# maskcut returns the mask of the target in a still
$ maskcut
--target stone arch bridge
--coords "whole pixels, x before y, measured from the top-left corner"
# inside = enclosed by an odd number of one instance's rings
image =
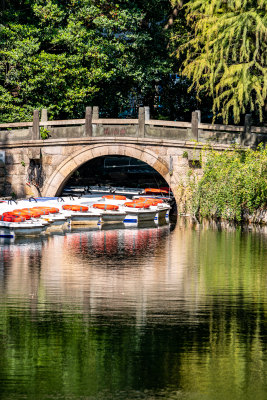
[[[256,127],[242,127],[202,124],[200,120],[200,112],[193,112],[191,122],[181,122],[150,120],[148,108],[139,109],[139,119],[99,119],[98,110],[87,107],[85,119],[62,121],[47,121],[47,113],[43,110],[41,120],[39,120],[39,111],[34,111],[33,122],[6,124],[0,124],[0,195],[7,196],[14,194],[18,197],[32,196],[53,196],[58,195],[73,172],[86,162],[96,157],[108,155],[122,155],[136,158],[148,164],[161,174],[170,186],[177,198],[180,183],[186,179],[190,168],[195,168],[196,173],[201,174],[202,170],[199,158],[201,149],[209,143],[218,151],[229,149],[232,143],[239,143],[243,145],[256,145],[258,140],[267,142],[267,128],[258,132]],[[27,175],[29,166],[31,162],[42,166],[44,181],[39,188],[27,185]]]

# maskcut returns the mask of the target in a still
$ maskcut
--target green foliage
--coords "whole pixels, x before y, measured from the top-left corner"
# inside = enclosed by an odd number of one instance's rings
[[[184,62],[182,71],[184,75],[192,80],[191,89],[195,89],[199,97],[206,93],[213,97],[213,112],[215,117],[222,117],[226,124],[231,115],[235,123],[239,123],[241,114],[253,111],[258,115],[259,120],[263,120],[263,110],[267,103],[267,0],[192,0],[186,3],[187,20],[192,29],[192,36],[188,36],[188,42],[180,46],[178,50],[178,57],[185,54],[186,58]]]
[[[169,76],[172,66],[167,49],[169,31],[163,29],[165,18],[171,8],[168,0],[139,1],[125,0],[110,1],[98,0],[31,0],[12,0],[5,2],[1,10],[0,39],[0,122],[31,121],[33,109],[47,108],[51,118],[76,118],[83,117],[86,105],[99,105],[108,115],[117,115],[122,110],[130,107],[130,97],[134,98],[138,105],[151,103],[155,97],[157,84],[165,77]]]
[[[198,182],[194,177],[191,181],[193,204],[193,211],[204,217],[220,217],[232,220],[240,221],[242,218],[242,214],[245,209],[251,212],[267,206],[267,150],[260,146],[257,150],[250,149],[245,152],[234,148],[230,151],[218,152],[210,149],[205,156],[206,160],[203,177]]]
[[[50,134],[50,132],[47,128],[41,127],[40,128],[40,135],[41,139],[45,140],[49,138]]]

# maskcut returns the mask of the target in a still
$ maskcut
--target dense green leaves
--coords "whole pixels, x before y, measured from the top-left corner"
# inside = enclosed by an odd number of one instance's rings
[[[15,121],[29,119],[34,108],[48,108],[50,117],[62,117],[77,118],[82,116],[86,105],[100,105],[102,110],[111,115],[116,115],[125,108],[130,108],[133,97],[138,104],[147,103],[154,103],[156,85],[171,72],[172,66],[167,54],[168,32],[163,29],[170,5],[168,0],[160,1],[141,1],[65,0],[47,0],[19,1],[11,0],[5,3],[1,10],[0,41],[0,121]]]
[[[220,217],[235,220],[241,220],[243,211],[247,210],[251,213],[258,209],[266,207],[267,199],[267,149],[260,148],[256,150],[249,149],[245,152],[233,149],[232,151],[218,152],[212,150],[207,152],[203,177],[197,182],[191,178],[191,185],[193,189],[193,205],[194,211],[205,217]]]
[[[134,113],[139,105],[149,105],[156,118],[189,119],[191,111],[201,107],[204,120],[210,119],[212,104],[214,118],[239,122],[243,113],[252,112],[258,121],[264,119],[264,111],[267,107],[267,0],[186,0],[120,0],[114,1],[92,0],[1,0],[0,5],[0,122],[31,119],[33,108],[48,108],[51,118],[77,118],[83,116],[86,105],[99,105],[103,116],[117,116],[123,113]],[[169,55],[174,53],[178,56],[176,61]],[[189,87],[193,90],[189,96],[187,92]]]

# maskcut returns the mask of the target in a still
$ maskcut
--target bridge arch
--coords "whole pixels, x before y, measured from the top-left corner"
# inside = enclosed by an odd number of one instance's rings
[[[121,144],[111,145],[95,144],[97,145],[85,146],[75,152],[70,156],[66,157],[66,159],[60,163],[53,173],[48,179],[42,192],[42,196],[54,196],[59,195],[69,178],[80,166],[94,158],[107,155],[119,155],[131,157],[138,159],[146,163],[156,170],[169,184],[170,180],[169,172],[169,168],[166,162],[157,154],[149,149],[136,145]]]

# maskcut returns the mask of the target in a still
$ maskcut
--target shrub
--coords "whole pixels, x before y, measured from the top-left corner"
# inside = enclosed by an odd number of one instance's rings
[[[205,154],[206,161],[202,178],[197,180],[190,178],[190,183],[192,190],[192,209],[194,213],[204,217],[219,217],[240,221],[242,218],[242,213],[246,209],[252,212],[260,208],[266,207],[267,201],[267,150],[260,145],[257,150],[249,149],[245,151],[234,149],[230,151],[218,152],[211,150]]]

